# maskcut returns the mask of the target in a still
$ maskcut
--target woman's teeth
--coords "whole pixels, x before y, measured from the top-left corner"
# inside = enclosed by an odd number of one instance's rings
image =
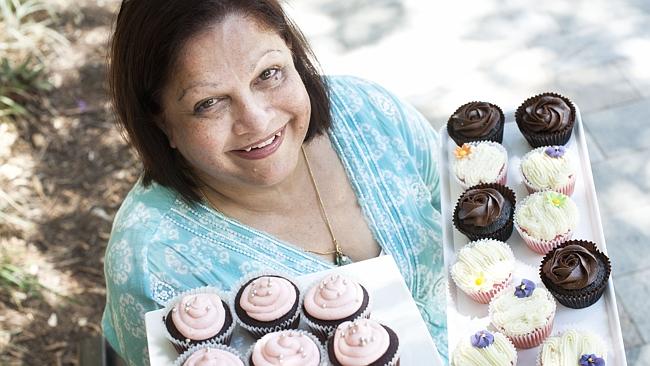
[[[271,144],[275,139],[277,137],[281,136],[281,131],[280,131],[273,136],[267,140],[263,142],[258,145],[244,149],[244,151],[249,152],[253,149],[257,149],[262,148],[266,146]]]

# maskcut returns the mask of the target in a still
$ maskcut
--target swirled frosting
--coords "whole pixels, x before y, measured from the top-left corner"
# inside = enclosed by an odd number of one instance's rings
[[[304,308],[310,316],[323,320],[333,320],[342,319],[352,315],[358,310],[362,304],[364,294],[361,285],[354,281],[346,277],[337,274],[328,276],[318,284],[309,289],[304,299]]]
[[[473,138],[479,137],[487,135],[492,131],[498,127],[501,117],[498,109],[486,102],[471,102],[460,107],[450,118],[449,122],[452,126],[452,129],[460,135]]]
[[[505,199],[500,192],[493,188],[479,188],[477,189],[471,189],[465,192],[461,198],[458,216],[465,223],[483,227],[488,226],[500,217],[502,209]]]
[[[552,314],[554,314],[556,307],[555,301],[551,295],[545,288],[537,287],[530,296],[520,298],[515,295],[515,287],[509,287],[498,294],[490,303],[489,310],[492,323],[498,328],[510,335],[521,335],[526,334],[547,324]]]
[[[595,354],[606,360],[606,346],[600,338],[590,333],[576,330],[567,330],[562,335],[549,337],[544,342],[541,349],[540,358],[543,366],[577,366],[582,355],[587,354]]]
[[[516,358],[516,349],[508,339],[502,333],[496,332],[491,334],[493,334],[494,338],[494,342],[489,346],[482,348],[472,346],[469,336],[463,338],[456,347],[452,356],[451,363],[452,366],[465,366],[469,365],[476,366],[511,366]]]
[[[262,276],[252,281],[246,285],[242,292],[239,302],[240,307],[245,311],[247,315],[253,319],[260,321],[267,322],[279,319],[290,311],[297,300],[297,293],[293,284],[288,280],[284,278],[272,276]]]
[[[185,337],[192,340],[203,340],[214,336],[220,332],[224,326],[226,314],[222,301],[218,295],[213,293],[197,293],[184,296],[171,310],[172,321],[177,330]]]
[[[472,186],[481,183],[491,183],[496,181],[505,165],[507,160],[507,155],[505,150],[497,144],[483,141],[478,143],[471,144],[471,152],[465,157],[454,160],[453,167],[456,176],[468,186]]]
[[[572,244],[564,247],[555,249],[551,258],[542,266],[542,270],[545,276],[553,283],[565,289],[572,290],[585,288],[595,280],[598,270],[598,262],[595,255],[585,248],[579,245]]]
[[[491,239],[485,239],[473,242],[463,247],[460,251],[457,257],[457,262],[452,266],[451,271],[452,277],[455,283],[465,292],[488,291],[492,289],[494,285],[502,282],[508,278],[514,270],[515,259],[511,249],[506,243]]]
[[[270,333],[265,335],[255,343],[251,357],[252,365],[257,366],[274,366],[278,365],[287,366],[315,366],[320,364],[321,352],[319,348],[310,337],[300,332],[291,330]]]
[[[183,366],[245,366],[241,359],[232,353],[221,349],[205,348],[197,351],[190,355],[183,364]]]
[[[576,204],[568,197],[559,193],[564,199],[562,205],[556,205],[550,202],[548,196],[550,191],[544,191],[531,194],[525,198],[515,212],[514,220],[527,234],[534,238],[545,240],[552,240],[557,236],[568,232],[576,227],[578,222],[578,210]]]
[[[545,95],[531,101],[529,105],[525,106],[524,112],[521,117],[524,124],[527,129],[534,132],[557,132],[562,130],[568,126],[571,118],[571,109],[567,103],[561,98],[555,96]]]
[[[568,154],[564,154],[559,157],[552,157],[545,153],[546,147],[541,147],[529,152],[524,158],[521,163],[521,167],[524,177],[534,186],[540,189],[546,188],[557,189],[562,187],[568,184],[572,175],[576,173]]]
[[[390,342],[389,334],[381,324],[371,319],[361,319],[353,322],[344,322],[339,325],[334,335],[333,346],[335,356],[338,362],[344,365],[356,366],[357,365],[368,365],[382,357],[388,350]]]

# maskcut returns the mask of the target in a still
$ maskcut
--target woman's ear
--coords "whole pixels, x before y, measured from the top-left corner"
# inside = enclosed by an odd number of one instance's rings
[[[178,148],[177,147],[174,141],[173,129],[169,126],[164,115],[155,116],[154,121],[156,125],[166,136],[168,140],[170,146],[174,149]]]

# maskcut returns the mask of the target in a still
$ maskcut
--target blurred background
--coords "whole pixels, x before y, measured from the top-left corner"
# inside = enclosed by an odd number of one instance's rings
[[[510,114],[524,99],[542,91],[557,91],[574,100],[582,111],[607,244],[614,268],[615,286],[629,365],[650,365],[650,320],[646,311],[650,295],[650,266],[644,257],[650,240],[650,161],[650,121],[650,0],[550,0],[544,1],[496,0],[440,2],[417,0],[294,0],[286,2],[288,11],[309,39],[326,73],[355,75],[375,81],[414,104],[437,129],[445,124],[449,115],[460,105],[472,100],[491,101]],[[114,213],[139,173],[139,166],[114,127],[104,81],[108,35],[120,2],[113,0],[0,0],[0,365],[79,365],[80,351],[100,334],[99,324],[104,302],[103,255]]]

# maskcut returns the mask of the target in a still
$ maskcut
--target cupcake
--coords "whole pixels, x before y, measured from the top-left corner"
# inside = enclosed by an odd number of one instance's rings
[[[475,141],[487,140],[501,143],[503,139],[504,123],[504,116],[502,110],[497,106],[493,104],[485,102],[470,102],[459,107],[450,117],[447,123],[447,127],[448,135],[460,146],[465,143]]]
[[[491,239],[484,239],[467,244],[460,250],[456,261],[451,268],[451,276],[455,284],[466,294],[479,303],[488,304],[494,295],[510,284],[515,264],[515,259],[512,250],[506,243]]]
[[[239,289],[235,297],[234,310],[240,325],[255,337],[259,338],[268,333],[285,329],[297,329],[300,318],[299,308],[300,298],[300,292],[297,286],[291,281],[279,275],[266,275],[254,277],[246,281]]]
[[[209,365],[232,366],[244,366],[241,356],[237,350],[231,347],[219,344],[204,343],[199,345],[191,347],[188,351],[185,352],[175,361],[174,366],[198,366]]]
[[[353,322],[347,322],[341,323],[330,337],[327,343],[327,350],[331,364],[335,366],[354,366],[358,365],[379,366],[395,366],[399,365],[399,340],[397,334],[389,327],[371,319],[359,319]]]
[[[491,322],[496,328],[510,339],[517,348],[530,348],[538,346],[551,332],[556,309],[556,303],[552,296],[546,289],[539,287],[532,281],[523,278],[520,284],[502,291],[493,298],[489,305],[488,310]]]
[[[166,331],[166,336],[174,346],[179,354],[186,351],[192,346],[205,342],[222,343],[229,344],[235,326],[230,308],[225,300],[225,296],[215,289],[210,287],[205,287],[184,292],[170,301],[167,305],[163,319]]]
[[[523,102],[518,108],[515,113],[515,118],[519,129],[531,146],[535,148],[543,146],[556,145],[565,145],[569,140],[575,123],[576,113],[575,107],[571,101],[567,98],[558,94],[552,93],[543,93],[530,98]]]
[[[451,362],[451,366],[513,366],[517,364],[517,352],[511,341],[500,332],[491,333],[486,330],[482,330],[471,336],[463,338],[456,347],[452,355]]]
[[[506,186],[496,183],[490,184],[481,184],[472,187],[463,192],[459,198],[454,210],[453,217],[454,226],[463,234],[473,241],[485,238],[489,238],[506,242],[513,230],[513,215],[516,202],[514,192]]]
[[[611,266],[609,258],[597,249],[596,245],[592,242],[580,240],[571,240],[564,243],[547,254],[543,259],[540,268],[540,274],[542,281],[554,297],[562,304],[568,307],[577,309],[587,307],[599,300],[605,290],[611,271]]]
[[[453,168],[454,175],[458,183],[465,189],[478,184],[485,183],[498,183],[505,185],[507,178],[507,153],[501,144],[490,141],[480,141],[468,143],[456,148],[454,152],[455,158],[453,162]]]
[[[520,169],[524,183],[529,193],[532,193],[544,190],[551,190],[562,193],[570,197],[573,193],[576,179],[576,171],[564,146],[545,146],[533,150],[524,155],[521,161]]]
[[[327,276],[311,286],[307,291],[303,300],[303,314],[305,322],[313,333],[323,340],[327,339],[330,333],[342,322],[354,320],[358,318],[367,318],[370,314],[370,299],[368,291],[359,283],[345,276],[333,274]]]
[[[578,210],[576,204],[566,195],[552,191],[541,191],[530,195],[523,200],[517,208],[514,215],[514,222],[518,232],[529,247],[538,254],[544,254],[571,238],[572,234],[578,223]]]
[[[248,359],[251,366],[273,366],[277,365],[290,366],[317,366],[324,365],[326,360],[325,351],[316,338],[316,337],[307,332],[298,330],[283,330],[276,332],[268,333],[255,342],[248,354]]]
[[[606,345],[599,337],[591,333],[584,331],[570,329],[557,336],[550,337],[545,340],[538,355],[538,366],[605,366],[606,358]]]

